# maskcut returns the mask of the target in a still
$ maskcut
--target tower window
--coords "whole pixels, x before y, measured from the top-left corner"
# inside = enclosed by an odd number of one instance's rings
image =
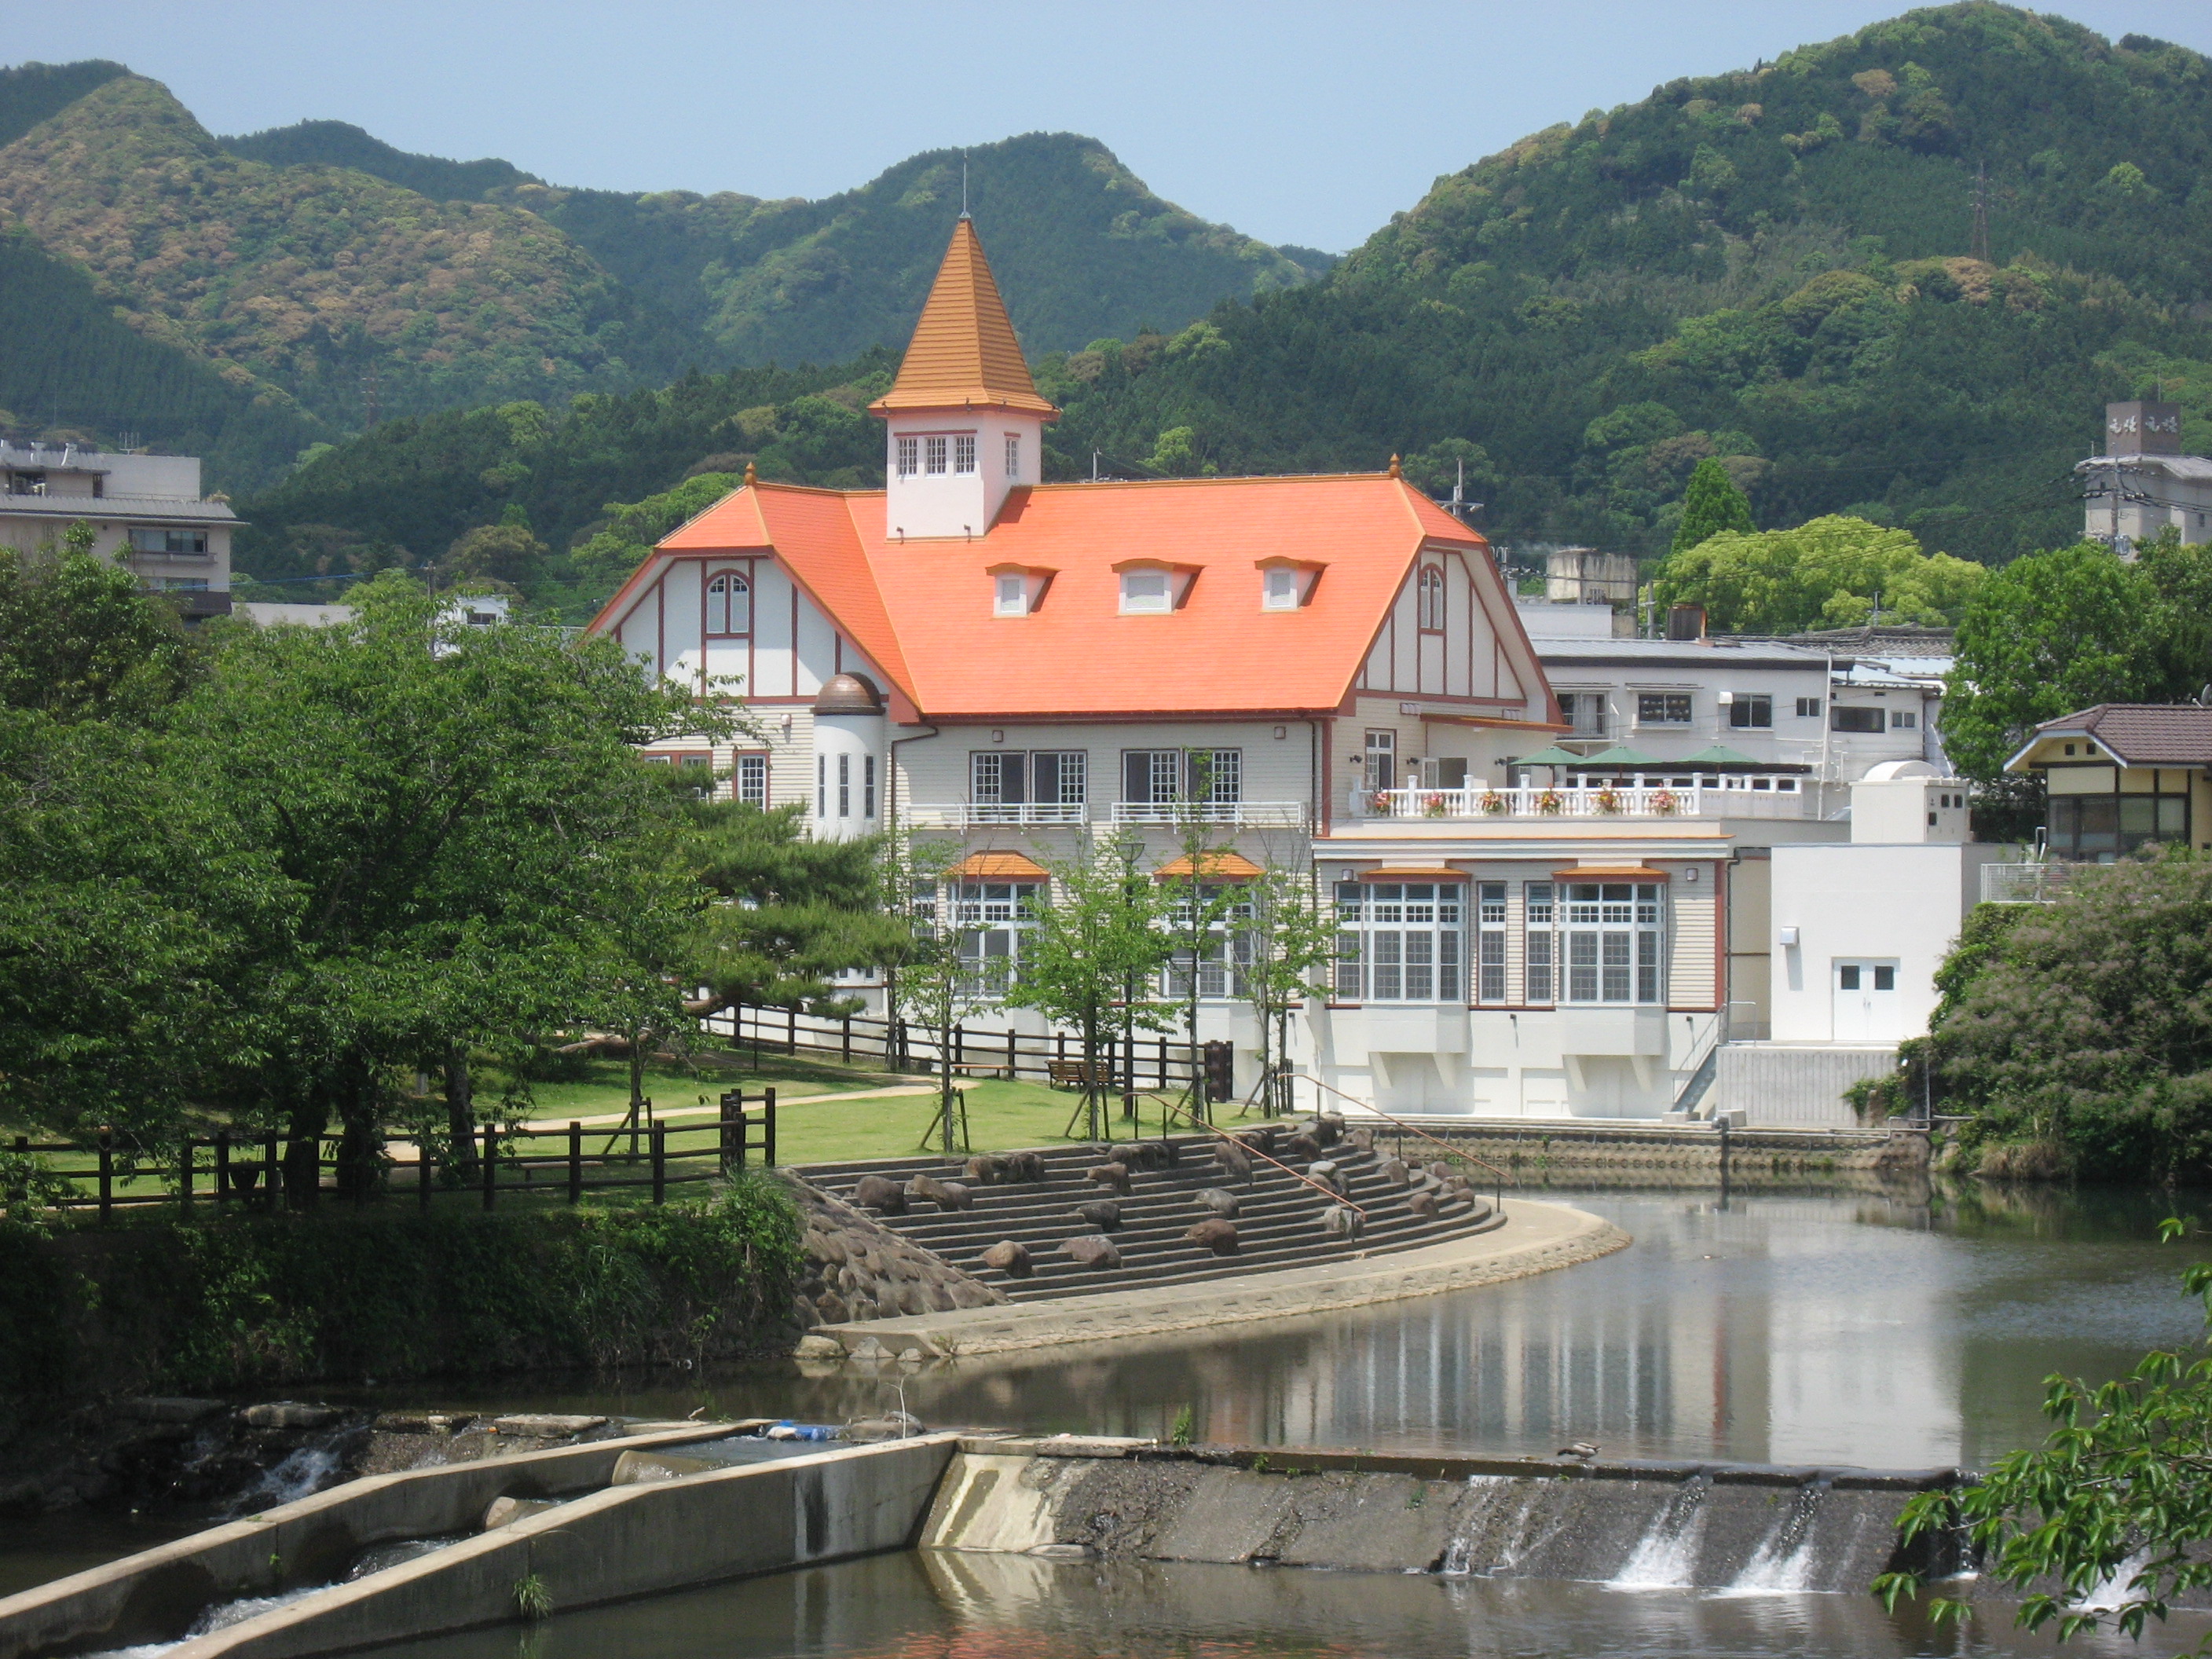
[[[896,440],[896,471],[900,477],[913,477],[919,471],[920,442],[917,438],[902,435]]]
[[[851,755],[841,753],[837,757],[837,814],[842,817],[851,816]]]
[[[954,472],[960,475],[974,475],[976,471],[976,443],[975,435],[971,434],[957,434],[953,440]]]
[[[927,475],[944,476],[947,470],[948,440],[942,436],[933,436],[924,439],[925,470]]]
[[[1004,440],[1006,476],[1007,479],[1018,481],[1020,476],[1020,441],[1018,434],[1006,434]]]
[[[1440,631],[1444,628],[1445,601],[1443,575],[1439,567],[1429,566],[1422,568],[1419,577],[1419,626],[1422,630]]]

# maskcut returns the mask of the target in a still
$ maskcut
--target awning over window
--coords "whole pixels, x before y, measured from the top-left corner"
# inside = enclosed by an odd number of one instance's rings
[[[1261,867],[1233,850],[1200,855],[1199,873],[1200,879],[1224,880],[1250,880],[1264,874]],[[1158,867],[1154,873],[1156,880],[1188,879],[1193,873],[1193,859],[1186,854]]]
[[[1585,866],[1556,870],[1553,878],[1558,881],[1661,882],[1669,879],[1668,872],[1643,866],[1589,867]]]
[[[1420,883],[1463,883],[1470,878],[1465,872],[1439,867],[1422,868],[1379,868],[1358,872],[1353,878],[1361,882]]]
[[[955,879],[1042,882],[1049,880],[1049,872],[1027,856],[1013,852],[981,851],[969,854],[947,873]]]

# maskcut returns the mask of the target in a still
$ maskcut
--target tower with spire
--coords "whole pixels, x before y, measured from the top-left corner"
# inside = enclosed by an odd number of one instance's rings
[[[1012,489],[1040,482],[1042,429],[1060,413],[1036,388],[970,217],[959,217],[893,387],[870,410],[886,422],[886,533],[893,542],[977,538],[991,529]]]

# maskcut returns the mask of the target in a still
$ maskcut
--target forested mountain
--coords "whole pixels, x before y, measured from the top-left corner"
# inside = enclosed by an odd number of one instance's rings
[[[15,431],[199,445],[211,454],[214,481],[237,489],[267,485],[307,443],[387,417],[476,404],[629,391],[735,364],[839,359],[904,341],[924,295],[959,193],[959,157],[944,152],[913,158],[864,187],[821,202],[559,190],[501,159],[459,161],[405,153],[345,123],[317,120],[240,137],[213,137],[160,85],[109,62],[0,70],[0,227],[28,239],[9,247],[10,269],[34,269],[39,252],[69,270],[37,278],[61,313],[0,314],[0,412]],[[1033,350],[1066,349],[1144,326],[1179,327],[1224,296],[1305,282],[1327,257],[1285,254],[1164,203],[1090,139],[1036,134],[969,153],[973,204],[1003,224],[995,247]],[[151,349],[108,353],[84,374],[46,337],[58,315],[71,336],[129,329]],[[249,420],[227,424],[213,404],[172,419],[178,386],[212,376]]]
[[[1549,129],[1438,183],[1319,286],[1218,307],[1199,329],[1044,363],[1043,381],[1069,413],[1053,437],[1073,470],[1097,447],[1128,462],[1236,471],[1375,466],[1396,450],[1432,485],[1463,460],[1498,532],[1650,550],[1665,546],[1684,478],[1703,455],[1724,456],[1767,523],[1845,509],[1915,529],[1934,545],[1988,560],[2079,533],[2070,466],[2100,436],[2100,403],[2157,385],[2189,407],[2191,444],[2212,446],[2212,64],[2194,52],[2134,36],[2113,45],[2067,21],[1973,0],[1908,15],[1746,71],[1668,84],[1645,100]],[[1987,259],[1974,258],[1977,174],[1985,174]]]

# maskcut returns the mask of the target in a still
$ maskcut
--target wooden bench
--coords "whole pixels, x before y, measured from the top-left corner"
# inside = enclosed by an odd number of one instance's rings
[[[1058,1087],[1081,1087],[1096,1083],[1111,1086],[1115,1081],[1110,1065],[1094,1065],[1079,1060],[1054,1060],[1047,1061],[1050,1085]]]
[[[995,1079],[1010,1076],[1010,1069],[1005,1061],[973,1060],[955,1062],[951,1068],[956,1074],[969,1077]]]

